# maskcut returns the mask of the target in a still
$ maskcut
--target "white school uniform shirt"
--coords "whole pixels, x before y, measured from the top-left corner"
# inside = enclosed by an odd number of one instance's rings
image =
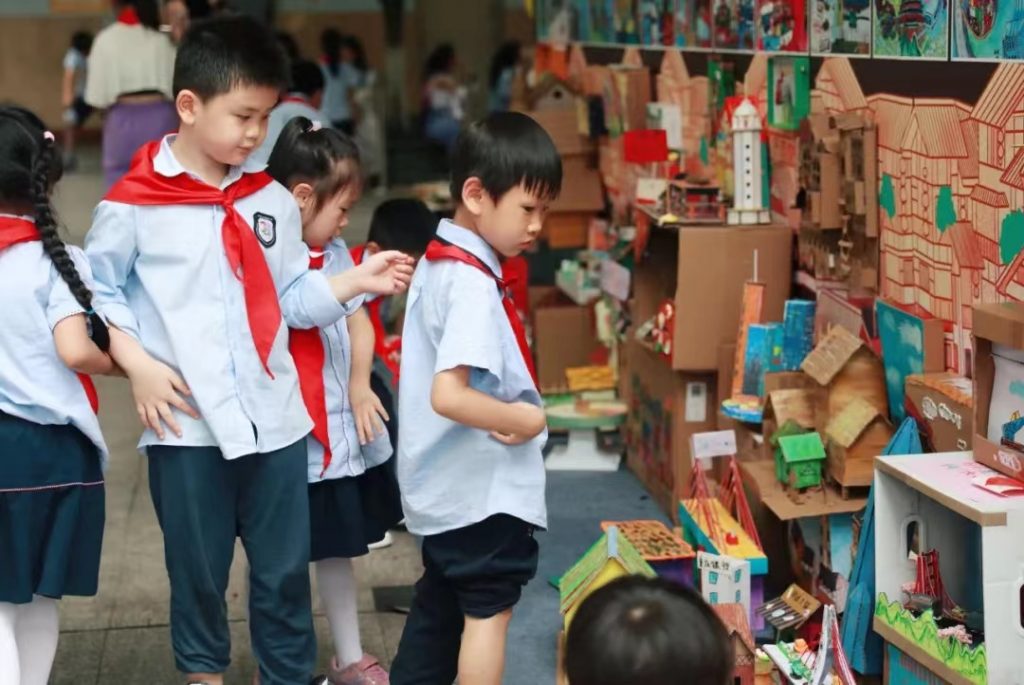
[[[262,144],[252,154],[251,158],[255,161],[266,164],[285,125],[295,117],[303,117],[320,122],[322,127],[330,128],[330,122],[324,120],[324,114],[305,101],[286,101],[279,104],[272,110],[269,116],[266,136]]]
[[[103,200],[97,207],[84,247],[94,273],[96,306],[106,319],[141,342],[150,355],[179,372],[193,393],[190,399],[202,417],[196,420],[174,410],[184,435],[179,438],[168,430],[162,443],[150,429],[143,433],[139,449],[152,445],[217,446],[227,459],[279,450],[304,438],[313,428],[299,390],[296,368],[287,346],[287,328],[322,328],[342,318],[361,305],[361,296],[343,305],[337,302],[323,273],[309,270],[308,250],[301,238],[300,214],[290,192],[274,181],[253,194],[235,201],[235,208],[252,227],[258,216],[262,230],[257,232],[281,303],[282,321],[267,360],[273,379],[263,369],[249,327],[242,283],[231,271],[222,240],[223,208],[211,205],[138,206]],[[169,148],[174,136],[165,137],[152,163],[156,173],[172,177],[186,172]],[[260,171],[263,165],[247,161],[242,167],[232,167],[220,186],[222,190],[246,173]]]
[[[0,328],[0,412],[42,425],[73,425],[96,445],[104,470],[108,459],[108,451],[97,419],[79,378],[59,357],[51,331],[63,319],[84,312],[38,241],[14,244],[0,251],[0,309],[3,313],[3,324]],[[67,247],[85,286],[92,287],[87,259],[77,247]]]
[[[470,387],[506,402],[525,401],[542,407],[542,401],[521,354],[494,279],[472,266],[451,260],[429,261],[423,258],[418,265],[410,288],[404,327],[399,389],[400,436],[397,463],[407,527],[415,534],[432,535],[472,525],[496,514],[508,514],[539,527],[546,527],[545,474],[542,453],[547,431],[525,444],[509,447],[493,439],[488,432],[455,423],[435,413],[431,405],[431,389],[435,374],[461,366],[471,367]],[[502,274],[496,252],[479,236],[444,219],[439,226],[437,236],[474,254],[496,275]]]
[[[176,49],[167,35],[139,24],[132,25],[116,22],[98,33],[90,50],[84,98],[89,105],[103,110],[112,106],[120,95],[154,90],[162,94],[169,100],[173,100],[173,73]]]
[[[351,344],[346,318],[319,329],[325,353],[323,378],[327,410],[328,432],[333,459],[325,472],[323,465],[324,449],[320,442],[311,435],[307,437],[308,455],[308,483],[315,483],[320,481],[361,475],[368,469],[385,463],[393,453],[390,439],[386,430],[366,445],[360,446],[349,392],[352,356]],[[355,266],[345,242],[337,237],[325,246],[323,272],[328,276],[339,274]]]

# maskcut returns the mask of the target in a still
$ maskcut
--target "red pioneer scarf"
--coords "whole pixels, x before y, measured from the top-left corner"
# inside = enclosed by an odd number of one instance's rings
[[[324,447],[323,468],[321,476],[325,473],[332,459],[326,404],[326,392],[323,380],[323,373],[325,362],[325,352],[319,328],[311,329],[289,329],[289,348],[297,369],[301,393],[308,412],[314,423],[312,435]],[[319,250],[315,253],[311,252],[309,266],[313,270],[322,269],[325,254]]]
[[[384,297],[378,297],[365,304],[374,332],[375,339],[374,346],[374,352],[392,375],[392,384],[397,387],[399,376],[399,363],[401,348],[401,336],[396,336],[390,342],[382,318],[381,309],[384,301]],[[356,265],[361,264],[365,256],[365,244],[350,249],[350,255]]]
[[[28,220],[12,217],[0,216],[0,251],[16,244],[34,241],[41,241],[41,237],[34,223]],[[92,380],[88,375],[77,373],[93,412],[98,414],[99,404],[98,395]]]
[[[139,25],[141,22],[136,10],[134,6],[130,5],[125,5],[117,15],[116,22],[131,26]]]
[[[226,214],[221,229],[226,256],[234,274],[242,283],[250,332],[261,363],[269,376],[274,378],[267,362],[282,319],[277,292],[259,240],[249,225],[233,206],[236,201],[253,194],[272,183],[272,178],[264,172],[246,173],[223,191],[182,173],[172,177],[163,176],[154,170],[153,159],[162,141],[153,141],[141,147],[133,159],[130,171],[107,192],[106,200],[134,205],[213,205],[222,207]]]
[[[428,261],[453,260],[469,265],[485,273],[495,281],[499,289],[504,310],[517,342],[518,346],[535,385],[537,385],[537,377],[532,357],[526,337],[526,332],[512,297],[508,281],[495,275],[477,256],[455,245],[443,243],[435,239],[429,244],[425,253],[425,257]]]

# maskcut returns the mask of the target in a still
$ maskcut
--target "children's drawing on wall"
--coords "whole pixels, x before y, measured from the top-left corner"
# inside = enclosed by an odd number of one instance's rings
[[[776,129],[794,131],[799,129],[800,123],[810,111],[810,66],[808,57],[775,56],[770,58],[768,71],[769,91],[768,125]]]
[[[615,37],[615,42],[625,44],[637,44],[639,40],[639,32],[637,22],[639,11],[637,0],[615,0],[615,10],[613,18],[613,22]]]
[[[952,59],[1024,59],[1024,9],[1017,0],[951,0],[954,2]]]
[[[614,42],[615,38],[613,30],[614,0],[578,0],[580,13],[587,16],[587,27],[588,31],[584,40],[592,42]]]
[[[661,45],[670,46],[674,44],[673,10],[673,0],[640,0],[639,9],[639,25],[642,43],[646,45]]]
[[[671,9],[670,14],[672,45],[679,47],[695,47],[696,41],[694,15],[696,4],[691,0],[670,0]]]
[[[693,12],[695,45],[700,48],[711,48],[713,44],[712,38],[713,28],[712,5],[712,0],[695,0]],[[679,0],[682,2],[687,2],[687,0]]]
[[[831,55],[869,56],[871,49],[871,11],[870,0],[810,0],[812,4],[811,35],[811,46],[812,54]]]
[[[576,4],[567,0],[537,0],[535,7],[535,13],[537,36],[538,41],[544,42],[557,46],[566,46],[576,35],[578,31],[578,22],[575,18]]]
[[[1002,444],[1020,450],[1024,450],[1024,364],[1020,352],[998,345],[993,345],[994,374],[987,430],[987,438],[997,444]]]
[[[891,57],[937,59],[948,59],[948,23],[949,19],[948,0],[873,0],[873,56],[878,57]]]
[[[764,51],[803,52],[807,50],[806,4],[800,0],[758,0],[757,8],[758,26],[758,49]]]
[[[754,50],[755,13],[754,0],[715,0],[713,14],[713,45],[716,50],[745,51],[750,51]]]
[[[905,312],[879,298],[876,303],[879,338],[881,342],[890,412],[894,422],[900,422],[905,417],[904,396],[904,385],[907,375],[923,373],[924,369],[924,330],[922,320]]]

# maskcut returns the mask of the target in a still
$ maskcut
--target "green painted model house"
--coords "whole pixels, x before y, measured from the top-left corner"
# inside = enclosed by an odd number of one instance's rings
[[[792,435],[778,438],[784,464],[785,476],[783,483],[798,489],[817,486],[821,483],[822,467],[826,455],[823,443],[818,433],[812,432],[799,435]]]
[[[775,474],[778,481],[782,483],[787,483],[787,469],[780,442],[780,438],[805,434],[809,431],[793,419],[789,419],[770,436],[770,443],[773,449],[775,468]]]

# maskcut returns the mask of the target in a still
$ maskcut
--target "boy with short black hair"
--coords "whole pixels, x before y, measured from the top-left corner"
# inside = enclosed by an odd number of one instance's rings
[[[291,64],[290,84],[287,92],[281,99],[280,103],[271,111],[267,126],[267,133],[264,141],[253,155],[253,159],[267,163],[285,125],[294,118],[303,117],[324,125],[321,109],[325,81],[319,65],[307,60],[297,60]]]
[[[538,237],[550,203],[559,195],[562,177],[561,160],[550,138],[536,122],[520,113],[497,113],[466,128],[455,143],[452,158],[452,197],[459,201],[453,221],[443,220],[416,271],[409,294],[403,338],[399,410],[401,430],[397,463],[408,530],[423,537],[422,554],[425,567],[391,673],[392,684],[450,685],[457,676],[461,685],[499,685],[504,668],[505,643],[511,613],[525,584],[536,574],[538,551],[533,531],[546,525],[542,448],[546,437],[546,421],[523,328],[502,279],[502,259],[520,254]]]
[[[265,135],[266,118],[286,81],[285,59],[266,27],[244,17],[222,17],[193,25],[180,46],[174,72],[175,105],[182,124],[178,133],[140,148],[128,173],[97,207],[85,248],[96,277],[96,306],[112,327],[111,354],[130,379],[138,412],[146,429],[140,442],[148,457],[151,494],[165,540],[165,559],[171,587],[171,631],[176,664],[190,683],[221,685],[231,654],[224,596],[236,537],[242,538],[250,566],[249,616],[252,642],[262,685],[292,685],[308,682],[315,658],[308,566],[310,551],[306,436],[313,427],[300,393],[295,365],[288,350],[288,327],[313,328],[332,324],[361,304],[360,292],[393,293],[403,289],[411,273],[411,260],[385,252],[330,280],[309,266],[309,255],[301,236],[300,214],[291,194],[247,158]]]

